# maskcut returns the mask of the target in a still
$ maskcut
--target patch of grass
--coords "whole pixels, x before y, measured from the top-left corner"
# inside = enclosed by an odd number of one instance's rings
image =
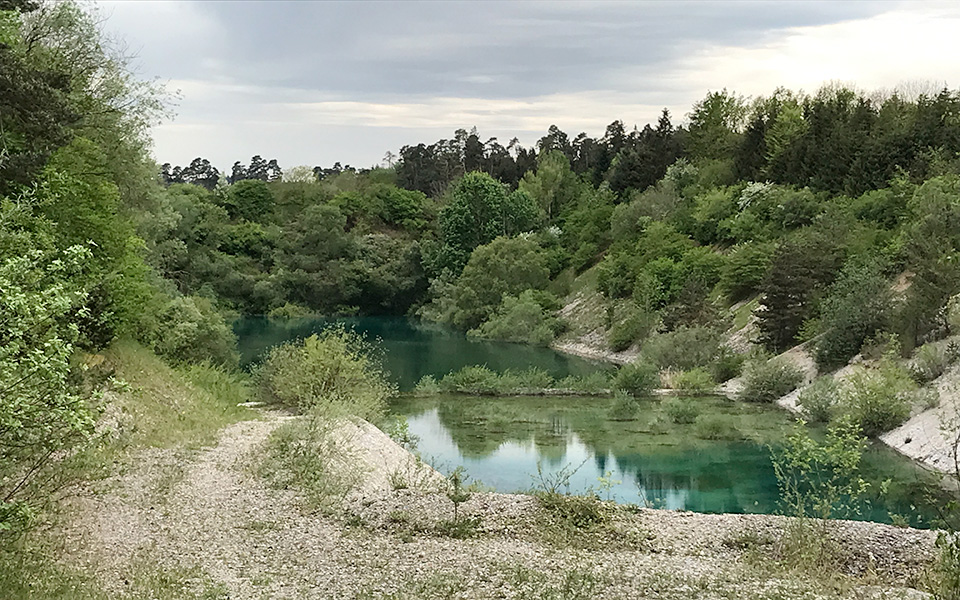
[[[520,600],[589,600],[595,598],[600,591],[613,583],[607,578],[588,570],[579,568],[566,570],[557,577],[551,578],[546,574],[518,564],[506,582],[513,588],[513,598]]]
[[[125,444],[135,447],[200,447],[213,443],[219,431],[225,426],[254,417],[256,413],[236,405],[251,398],[251,389],[247,377],[240,373],[229,373],[210,365],[194,365],[180,369],[171,368],[152,352],[133,342],[119,340],[104,352],[106,365],[115,371],[115,376],[128,384],[124,389],[113,394],[110,410],[117,410],[119,414],[118,422],[121,439]]]
[[[308,415],[282,425],[272,432],[263,449],[257,472],[273,486],[280,489],[295,489],[302,494],[310,508],[322,507],[346,495],[364,474],[354,467],[359,462],[351,453],[348,445],[337,428],[339,422]]]

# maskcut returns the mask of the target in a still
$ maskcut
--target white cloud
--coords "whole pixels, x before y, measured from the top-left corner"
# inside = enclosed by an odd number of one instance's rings
[[[709,47],[682,60],[679,66],[686,75],[687,86],[713,90],[725,87],[747,95],[768,94],[777,86],[813,91],[827,81],[851,82],[861,89],[892,88],[905,81],[926,80],[956,84],[960,81],[960,64],[956,59],[960,52],[960,7],[953,5],[926,5],[914,4],[870,18],[821,26],[786,29],[779,37],[755,47]]]

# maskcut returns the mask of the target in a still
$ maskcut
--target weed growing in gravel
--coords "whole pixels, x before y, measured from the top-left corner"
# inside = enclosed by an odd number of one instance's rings
[[[317,508],[332,500],[344,497],[363,475],[354,467],[359,463],[358,459],[346,450],[348,446],[337,431],[337,422],[309,416],[282,425],[272,432],[265,445],[257,472],[275,487],[281,489],[296,489],[303,495],[309,506]]]
[[[559,579],[551,581],[547,575],[518,564],[508,581],[514,592],[513,597],[519,600],[589,600],[596,597],[601,590],[609,586],[612,582],[606,578],[586,569],[571,569],[564,571]]]

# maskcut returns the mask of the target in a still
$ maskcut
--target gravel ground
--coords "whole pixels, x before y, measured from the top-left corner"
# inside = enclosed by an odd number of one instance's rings
[[[881,597],[898,598],[924,597],[907,588],[915,584],[932,553],[934,533],[859,522],[833,522],[829,529],[840,545],[840,589],[825,596],[825,588],[771,565],[784,518],[758,515],[713,515],[608,506],[609,522],[595,533],[559,535],[534,497],[477,492],[460,508],[461,514],[478,521],[477,537],[459,540],[436,532],[453,515],[453,505],[442,491],[443,479],[370,424],[344,425],[337,440],[363,461],[363,483],[329,509],[310,512],[293,491],[268,488],[249,468],[270,432],[292,417],[267,413],[262,420],[239,423],[224,430],[217,446],[196,452],[150,450],[137,457],[135,470],[117,474],[101,492],[75,500],[75,518],[66,534],[74,551],[69,559],[96,575],[104,587],[122,597],[134,578],[142,575],[143,565],[192,574],[191,585],[213,582],[224,587],[232,600],[340,598],[755,598]]]

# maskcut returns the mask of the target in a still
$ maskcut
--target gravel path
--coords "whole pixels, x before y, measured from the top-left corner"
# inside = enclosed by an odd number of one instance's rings
[[[461,540],[437,534],[437,527],[452,517],[452,502],[436,490],[443,480],[369,424],[343,426],[336,435],[363,463],[364,482],[332,509],[309,512],[293,491],[268,488],[249,468],[270,432],[291,418],[269,413],[262,418],[225,428],[217,445],[194,453],[150,450],[138,457],[136,469],[116,475],[103,493],[76,501],[79,513],[67,534],[76,549],[71,558],[97,576],[105,588],[121,596],[145,565],[192,574],[193,585],[213,582],[228,590],[230,600],[342,598],[792,598],[817,598],[805,577],[769,566],[784,519],[757,515],[707,515],[672,511],[608,509],[612,515],[601,532],[557,538],[536,498],[519,495],[476,493],[460,508],[463,514],[479,520],[479,537]],[[843,548],[840,570],[851,575],[840,597],[867,598],[885,590],[893,598],[923,597],[905,588],[915,584],[932,551],[933,533],[866,523],[836,522],[830,527]],[[394,490],[399,473],[410,488]]]

